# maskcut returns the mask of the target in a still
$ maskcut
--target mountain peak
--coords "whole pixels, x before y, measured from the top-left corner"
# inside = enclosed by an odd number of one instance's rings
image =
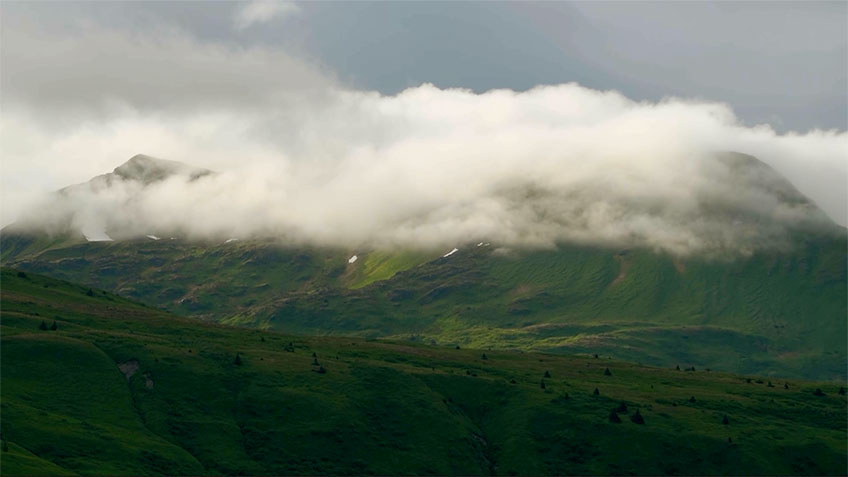
[[[159,181],[176,174],[189,176],[193,180],[211,173],[209,170],[195,167],[180,162],[155,158],[144,154],[136,154],[126,162],[114,169],[113,174],[125,180],[136,180],[141,182],[147,184]]]

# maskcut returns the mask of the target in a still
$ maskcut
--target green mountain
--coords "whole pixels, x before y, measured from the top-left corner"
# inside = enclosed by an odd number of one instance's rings
[[[791,231],[791,241],[781,247],[754,249],[750,254],[678,257],[654,250],[563,244],[552,250],[505,250],[489,243],[456,244],[457,251],[359,250],[287,246],[271,239],[197,241],[140,235],[117,241],[87,241],[80,232],[68,229],[48,234],[11,226],[0,233],[2,264],[100,288],[173,312],[209,321],[301,334],[377,337],[439,345],[570,353],[599,353],[630,361],[660,366],[710,367],[717,370],[814,379],[846,379],[846,309],[848,281],[845,228],[830,226]],[[754,158],[736,155],[721,158],[739,169],[740,187],[755,182],[786,203],[803,204],[811,217],[822,213],[782,178]],[[704,216],[721,217],[732,212],[717,202]]]
[[[175,316],[107,292],[4,267],[0,280],[2,449],[0,459],[3,474],[375,474],[550,475],[554,474],[841,475],[846,474],[848,405],[838,383],[779,380],[713,372],[697,367],[692,371],[634,365],[600,356],[568,356],[500,350],[487,351],[395,341],[340,337],[294,337],[275,332],[223,326]]]

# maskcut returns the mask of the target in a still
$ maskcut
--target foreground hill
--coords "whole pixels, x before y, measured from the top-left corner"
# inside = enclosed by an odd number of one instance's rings
[[[565,356],[507,351],[484,351],[352,338],[300,337],[200,323],[140,305],[114,295],[45,277],[3,268],[2,279],[2,473],[328,474],[838,474],[846,474],[846,398],[837,392],[843,384],[777,380],[712,372],[654,368],[612,360],[605,356]],[[620,406],[619,422],[610,422],[611,411]],[[637,411],[645,423],[632,422]]]

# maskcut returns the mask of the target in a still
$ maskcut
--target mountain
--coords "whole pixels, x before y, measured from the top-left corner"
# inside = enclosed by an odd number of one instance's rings
[[[843,383],[780,380],[707,371],[646,367],[599,356],[564,356],[514,351],[480,350],[348,337],[304,337],[204,323],[163,312],[104,291],[4,267],[0,273],[0,317],[2,389],[2,462],[4,474],[332,475],[375,474],[501,475],[679,474],[700,475],[845,475],[848,411]]]
[[[199,240],[139,233],[113,242],[89,241],[78,235],[24,232],[14,227],[0,231],[2,264],[102,288],[169,311],[209,321],[301,334],[383,337],[435,345],[609,355],[619,359],[660,366],[680,366],[809,379],[845,379],[848,285],[845,229],[827,222],[820,210],[768,166],[749,156],[730,154],[717,159],[734,171],[728,179],[736,189],[767,190],[794,211],[802,210],[808,221],[786,233],[787,243],[730,256],[691,255],[679,256],[656,250],[562,243],[552,250],[506,249],[487,242],[460,244],[446,250],[362,250],[286,245],[273,238]],[[729,197],[703,198],[704,215],[754,230],[771,230],[760,216],[737,209]],[[117,172],[114,176],[137,183],[160,174]],[[192,170],[174,166],[155,170]]]
[[[109,194],[111,206],[117,208],[126,207],[136,201],[139,194],[168,179],[178,179],[189,182],[213,175],[213,171],[188,165],[180,162],[160,159],[138,153],[110,173],[99,175],[84,183],[68,186],[57,191],[44,203],[38,205],[39,209],[34,215],[39,215],[38,219],[26,215],[20,220],[4,228],[3,234],[17,234],[37,239],[48,237],[51,242],[59,241],[67,243],[82,241],[110,241],[114,238],[125,239],[141,235],[126,224],[104,216],[104,211],[90,199],[98,194]],[[47,208],[47,217],[42,216]]]

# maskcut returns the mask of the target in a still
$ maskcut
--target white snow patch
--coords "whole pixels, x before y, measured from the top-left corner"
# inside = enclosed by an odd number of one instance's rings
[[[240,240],[237,238],[231,238],[227,240],[223,243],[229,243]]]
[[[160,240],[160,238],[154,235],[146,235],[146,237],[152,240]]]
[[[477,244],[477,247],[480,247],[484,245],[484,244],[485,243],[481,242]]]
[[[87,241],[91,242],[112,241],[114,240],[103,230],[101,229],[83,229],[82,232],[85,237]]]
[[[442,256],[444,257],[442,258],[448,257],[452,255],[457,252],[458,252],[458,249],[456,247],[446,254]]]
[[[348,263],[351,264],[357,261],[358,257],[357,255],[354,255],[349,258]]]

